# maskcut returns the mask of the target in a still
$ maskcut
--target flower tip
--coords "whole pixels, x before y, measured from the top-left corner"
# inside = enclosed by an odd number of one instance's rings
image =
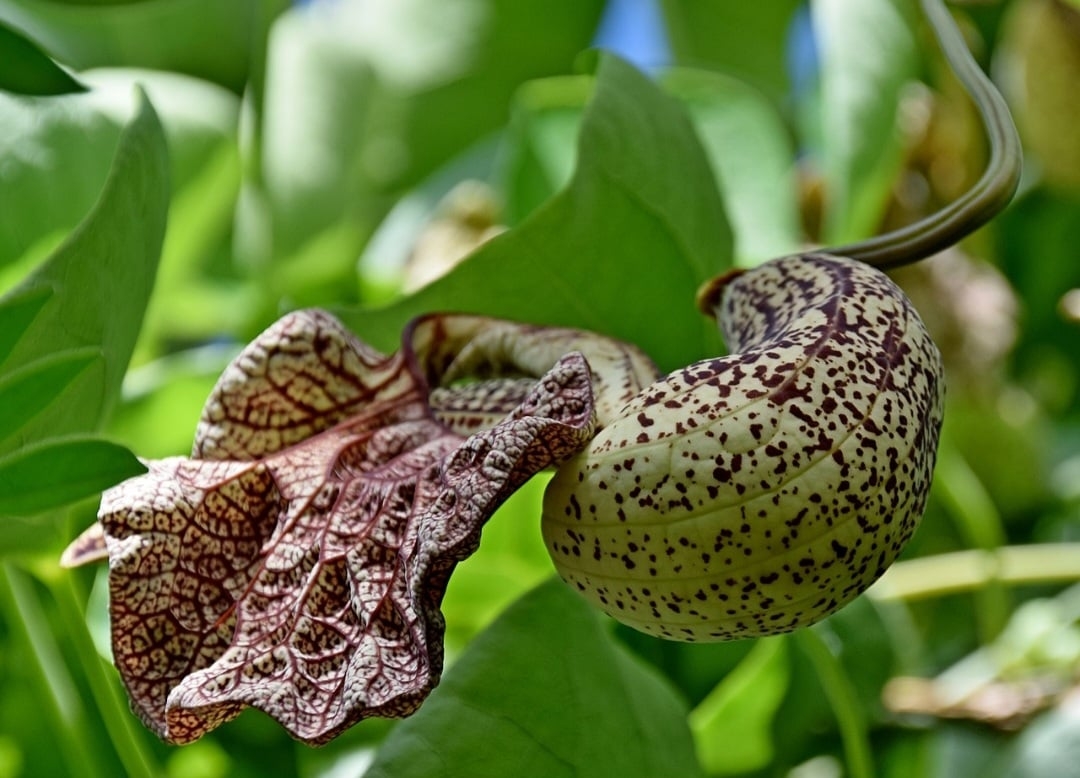
[[[59,560],[60,567],[68,569],[106,560],[108,556],[104,533],[100,523],[96,522],[85,530],[66,547]]]

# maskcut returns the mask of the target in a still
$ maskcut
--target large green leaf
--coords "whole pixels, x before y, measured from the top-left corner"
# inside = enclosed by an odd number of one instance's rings
[[[0,364],[0,376],[9,376],[47,357],[62,361],[93,350],[102,356],[83,369],[48,406],[0,444],[0,454],[56,436],[89,432],[98,428],[116,397],[136,338],[151,289],[162,244],[169,195],[166,152],[161,126],[145,97],[138,112],[121,137],[104,190],[95,206],[59,249],[17,288],[0,300],[0,319],[28,321],[21,331],[14,334],[10,350]]]
[[[347,274],[367,233],[382,216],[385,197],[417,185],[453,157],[505,124],[512,94],[524,81],[570,71],[577,53],[588,45],[603,8],[602,0],[551,0],[545,3],[523,3],[518,0],[382,0],[378,2],[325,3],[293,9],[275,24],[269,44],[262,144],[262,179],[272,220],[274,258],[286,259],[343,222],[354,234],[322,248],[336,250]],[[245,227],[256,232],[266,227],[256,219]]]
[[[130,96],[137,85],[145,92],[161,122],[168,145],[172,188],[174,192],[188,185],[218,153],[223,144],[236,145],[240,111],[240,98],[219,85],[203,80],[175,73],[133,68],[102,68],[80,74],[86,85],[101,95],[100,108],[120,126],[125,125],[136,112]]]
[[[789,85],[786,56],[792,18],[802,0],[771,0],[767,2],[716,2],[712,0],[662,0],[662,6],[670,37],[674,57],[677,64],[695,67],[708,67],[722,71],[754,85],[778,103],[787,96]]]
[[[917,48],[910,20],[904,16],[908,5],[897,0],[818,0],[812,5],[814,29],[821,56],[821,154],[826,193],[823,241],[836,244],[864,238],[875,233],[902,159],[902,140],[897,120],[903,88],[916,74]]]
[[[48,285],[37,285],[23,284],[15,291],[3,297],[0,303],[0,366],[4,363],[23,333],[53,295],[53,291]]]
[[[708,161],[682,107],[636,70],[613,56],[602,57],[593,99],[587,109],[579,136],[578,163],[571,185],[518,227],[490,241],[449,274],[388,309],[344,312],[345,321],[365,337],[388,347],[404,322],[423,312],[449,309],[554,325],[576,326],[637,343],[665,368],[675,368],[718,351],[716,328],[696,311],[693,295],[701,283],[731,265],[731,235]]]
[[[179,74],[130,69],[101,69],[80,74],[91,92],[50,98],[0,98],[0,154],[6,175],[0,177],[0,262],[0,292],[18,282],[34,267],[43,262],[86,215],[100,195],[119,136],[138,109],[135,85],[144,88],[163,126],[169,152],[169,174],[172,196],[169,206],[169,226],[156,277],[156,287],[169,292],[153,295],[139,337],[139,352],[132,357],[133,364],[143,364],[179,344],[204,342],[225,332],[245,332],[243,325],[251,318],[258,290],[252,285],[240,289],[231,265],[231,230],[240,178],[238,134],[240,99],[222,87]],[[0,313],[0,357],[8,340],[21,332],[26,323],[7,325]]]
[[[594,611],[562,582],[553,579],[522,598],[472,643],[418,712],[391,731],[366,778],[405,778],[437,775],[475,778],[515,776],[609,776],[623,778],[667,776],[700,777],[687,724],[685,705],[663,680],[611,639]]]
[[[32,516],[95,494],[127,478],[144,473],[146,469],[127,448],[102,440],[86,438],[67,439],[59,438],[41,444],[29,446],[0,459],[0,518]]]
[[[17,370],[0,375],[0,441],[3,441],[42,411],[60,395],[80,373],[100,358],[100,354],[95,348],[69,350],[37,360]]]
[[[137,111],[136,84],[145,90],[162,122],[169,149],[172,190],[179,192],[195,181],[225,145],[235,149],[240,99],[219,86],[176,74],[126,69],[108,69],[80,74],[90,92],[46,98],[0,94],[0,158],[5,166],[0,185],[0,265],[17,261],[23,265],[44,257],[83,219],[100,195],[122,130]],[[214,193],[200,193],[200,201],[220,199],[219,192],[235,194],[238,183],[217,181]],[[193,225],[186,225],[172,240],[189,242]]]
[[[690,723],[702,764],[711,775],[731,775],[749,772],[766,767],[775,757],[772,729],[774,719],[787,690],[790,673],[786,639],[782,636],[760,640],[746,657],[691,713]]]
[[[52,95],[83,91],[84,87],[55,63],[34,43],[5,24],[0,24],[0,89],[20,94]]]
[[[800,220],[795,172],[795,154],[788,132],[774,106],[760,91],[742,82],[723,75],[697,70],[677,69],[666,73],[663,82],[667,89],[684,101],[697,128],[718,181],[735,235],[735,257],[738,265],[749,266],[797,251],[801,245]]]
[[[233,276],[235,267],[231,262],[231,233],[241,176],[238,134],[240,99],[220,86],[177,74],[127,69],[94,70],[83,75],[95,92],[129,94],[135,82],[145,89],[162,122],[169,151],[171,193],[167,232],[155,283],[164,293],[153,295],[139,336],[140,350],[132,361],[141,364],[180,344],[205,342],[227,332],[244,332],[240,323],[250,317],[257,291],[253,286],[242,287]]]
[[[660,79],[665,89],[684,104],[699,135],[723,198],[735,237],[735,263],[744,267],[797,251],[802,242],[795,170],[795,153],[789,133],[773,103],[759,89],[725,75],[704,70],[677,68],[664,72]],[[584,109],[591,92],[588,78],[550,78],[528,83],[519,91],[506,143],[504,184],[509,224],[516,224],[571,181],[576,155],[572,139],[579,130]]]
[[[105,66],[143,67],[189,74],[224,85],[237,92],[241,92],[263,45],[260,31],[268,27],[271,19],[290,5],[287,0],[146,0],[142,2],[76,3],[44,2],[40,0],[8,0],[0,5],[0,19],[24,31],[41,43],[59,60],[79,70]]]
[[[515,97],[509,126],[504,138],[502,174],[507,223],[515,226],[571,182],[576,161],[576,139],[579,133],[584,109],[592,94],[594,80],[588,76],[564,77],[537,80],[524,84]]]
[[[0,268],[16,263],[34,262],[48,255],[83,218],[98,198],[105,182],[121,130],[120,123],[109,114],[101,92],[91,91],[86,93],[44,98],[0,93],[0,157],[5,168],[0,183]],[[11,286],[5,280],[0,278],[0,292]],[[11,270],[21,277],[24,270],[20,267]]]

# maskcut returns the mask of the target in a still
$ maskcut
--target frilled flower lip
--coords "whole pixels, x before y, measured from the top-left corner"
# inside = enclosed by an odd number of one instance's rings
[[[505,498],[538,471],[566,460],[592,439],[599,417],[610,416],[656,374],[650,362],[633,347],[574,330],[533,327],[467,315],[431,315],[409,324],[399,351],[388,357],[360,342],[327,312],[306,309],[284,316],[242,351],[221,376],[201,415],[191,457],[147,462],[149,471],[104,493],[97,523],[65,551],[64,563],[74,566],[108,555],[113,653],[136,714],[160,737],[174,743],[191,742],[251,706],[269,713],[300,741],[322,744],[366,716],[404,716],[415,710],[439,680],[443,661],[441,600],[454,565],[476,550],[483,525]]]

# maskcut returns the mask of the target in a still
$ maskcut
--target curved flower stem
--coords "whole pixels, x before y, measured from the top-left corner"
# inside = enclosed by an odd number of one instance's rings
[[[1018,135],[1004,100],[970,54],[959,30],[941,0],[921,0],[922,9],[936,36],[945,58],[975,104],[986,132],[990,153],[986,169],[977,183],[961,197],[938,212],[911,225],[865,241],[826,249],[827,253],[853,258],[881,268],[895,267],[923,259],[954,244],[990,220],[1008,204],[1018,186],[1022,167],[1022,152]]]
[[[920,599],[976,590],[998,581],[1010,585],[1080,582],[1080,543],[1049,543],[1004,547],[994,550],[971,550],[948,553],[896,563],[866,594],[880,601]]]
[[[798,630],[793,637],[814,668],[837,721],[843,744],[848,775],[852,778],[873,778],[874,772],[868,725],[850,680],[841,663],[829,647],[816,628]]]

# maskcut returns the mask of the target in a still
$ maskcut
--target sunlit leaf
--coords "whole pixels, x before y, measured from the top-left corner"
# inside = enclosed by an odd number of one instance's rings
[[[423,708],[391,733],[366,778],[419,778],[435,775],[467,775],[471,778],[502,778],[506,776],[616,776],[620,778],[695,777],[703,775],[695,759],[684,704],[662,679],[613,641],[593,610],[561,581],[548,582],[521,599],[467,649]]]
[[[169,147],[170,186],[173,192],[180,192],[202,174],[206,166],[214,161],[224,146],[236,146],[240,111],[240,98],[221,86],[185,75],[134,68],[107,68],[91,70],[80,75],[97,95],[97,101],[93,106],[118,123],[125,123],[138,109],[130,97],[137,87],[145,92],[159,118]],[[223,187],[234,199],[238,181]],[[34,107],[39,110],[46,107],[38,103]]]
[[[76,94],[43,97],[0,94],[0,154],[5,168],[0,183],[0,266],[18,263],[18,268],[6,267],[0,278],[0,291],[12,287],[28,270],[51,253],[89,213],[101,195],[123,128],[139,112],[138,85],[147,93],[164,129],[169,149],[169,172],[172,191],[184,191],[226,142],[234,147],[240,100],[220,87],[176,74],[113,69],[80,74],[90,90]],[[231,193],[229,218],[239,175],[234,169],[232,185],[219,181],[213,196],[202,196],[211,204]],[[203,232],[186,223],[169,240],[186,245],[199,240]],[[169,218],[187,216],[179,207]]]
[[[792,18],[801,4],[800,0],[772,0],[766,3],[729,2],[718,3],[713,0],[663,0],[662,5],[676,64],[715,69],[750,83],[767,94],[774,102],[779,103],[788,95],[790,62],[788,56]]]
[[[118,111],[111,104],[128,95],[136,83],[144,88],[162,122],[169,150],[171,200],[169,206],[168,226],[155,281],[156,288],[169,292],[152,296],[140,331],[139,350],[132,362],[141,363],[175,347],[177,343],[201,343],[227,332],[242,331],[259,299],[254,288],[242,286],[232,272],[232,229],[241,176],[238,134],[240,99],[223,87],[178,74],[129,69],[110,69],[87,72],[83,78],[100,96],[110,117]]]
[[[237,92],[242,90],[261,45],[259,30],[265,30],[274,16],[289,5],[288,0],[234,0],[224,3],[214,0],[143,0],[139,2],[79,3],[43,2],[36,0],[11,0],[0,5],[0,19],[26,31],[61,61],[79,70],[105,66],[144,67],[185,73],[222,84]],[[193,46],[190,42],[213,40],[213,46]]]
[[[70,237],[17,288],[0,300],[0,318],[26,322],[21,330],[3,335],[14,342],[1,366],[6,376],[49,355],[89,348],[101,351],[102,358],[93,362],[73,380],[49,414],[39,415],[22,426],[20,432],[0,443],[0,455],[25,443],[55,436],[90,432],[97,428],[114,401],[134,345],[153,282],[163,236],[168,197],[167,159],[161,128],[150,104],[143,99],[139,112],[123,132],[106,184],[97,203]]]
[[[89,92],[45,98],[0,93],[0,156],[4,161],[4,174],[0,182],[0,266],[5,268],[31,254],[39,258],[50,255],[87,215],[101,194],[116,150],[123,120],[106,115],[101,93]],[[27,268],[11,269],[19,275],[0,279],[2,291],[10,289],[25,275]]]
[[[772,731],[774,719],[786,692],[790,673],[786,639],[781,637],[760,640],[742,662],[691,712],[690,721],[701,763],[711,775],[741,774],[766,767],[774,757]]]
[[[689,110],[717,178],[734,234],[736,263],[742,266],[752,266],[766,260],[796,252],[802,243],[795,171],[795,153],[780,115],[762,93],[742,82],[718,74],[688,69],[676,69],[664,74],[663,83],[667,89],[682,100]]]
[[[344,320],[363,331],[387,332],[426,310],[450,309],[600,332],[639,345],[663,367],[681,366],[718,351],[718,335],[693,306],[697,286],[729,265],[732,239],[707,159],[681,106],[636,70],[611,55],[601,59],[594,98],[586,110],[579,139],[578,165],[570,186],[515,229],[493,239],[447,275],[387,310],[349,312]]]
[[[348,270],[371,220],[381,216],[372,197],[409,188],[505,122],[512,93],[523,81],[571,71],[575,56],[588,45],[604,4],[598,0],[550,0],[542,5],[512,0],[380,0],[369,2],[300,4],[276,22],[268,50],[265,132],[262,157],[263,177],[275,240],[275,259],[299,250],[346,216],[353,233],[339,253],[340,264]]]
[[[901,161],[902,145],[898,117],[903,87],[916,76],[917,48],[905,5],[897,0],[862,0],[856,4],[843,0],[821,0],[812,4],[814,32],[820,49],[822,101],[822,164],[826,188],[824,241],[837,243],[860,239],[875,232]]]
[[[146,471],[126,448],[104,441],[93,439],[55,439],[42,444],[27,447],[0,459],[0,517],[26,517],[59,507],[99,492],[127,478]]]
[[[508,224],[516,225],[566,186],[572,178],[576,161],[576,142],[585,108],[592,94],[595,79],[583,76],[566,76],[533,81],[523,85],[515,97],[512,116],[505,141],[504,184]]]
[[[4,52],[0,64],[0,89],[18,94],[53,95],[84,91],[84,87],[64,70],[57,65],[34,43],[5,24],[0,23],[0,51]]]
[[[328,314],[312,310],[287,315],[247,347],[225,371],[203,411],[191,457],[150,462],[150,473],[106,492],[99,517],[109,557],[113,652],[136,711],[148,726],[170,742],[190,742],[252,705],[271,714],[298,739],[323,743],[364,717],[411,714],[438,681],[442,663],[443,619],[438,605],[455,564],[475,551],[483,524],[506,497],[539,470],[569,458],[591,438],[597,418],[608,418],[655,373],[635,349],[584,333],[532,328],[470,316],[429,316],[408,326],[401,351],[387,358],[359,341]],[[68,565],[91,561],[100,554],[91,529],[64,555]]]

